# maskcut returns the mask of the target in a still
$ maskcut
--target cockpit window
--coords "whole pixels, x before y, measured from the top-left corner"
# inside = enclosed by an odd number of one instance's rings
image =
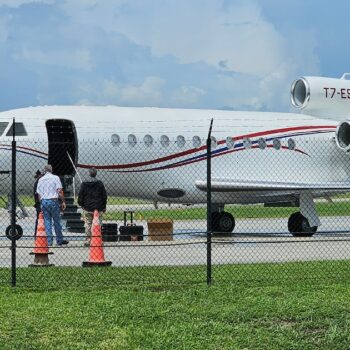
[[[27,136],[27,133],[23,123],[17,123],[16,121],[15,126],[15,136]],[[13,124],[12,124],[6,135],[7,136],[13,136]]]
[[[7,122],[0,122],[0,136],[1,136],[7,127],[9,123]]]

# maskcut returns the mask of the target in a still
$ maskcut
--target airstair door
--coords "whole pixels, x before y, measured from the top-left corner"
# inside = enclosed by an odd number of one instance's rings
[[[78,147],[76,131],[74,123],[72,121],[63,119],[51,119],[46,121],[46,126],[48,137],[48,164],[52,165],[54,174],[63,177],[67,175],[74,176],[75,172],[74,166],[76,166],[78,161]]]

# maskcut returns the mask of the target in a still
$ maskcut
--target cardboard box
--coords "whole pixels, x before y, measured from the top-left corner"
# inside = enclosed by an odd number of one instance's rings
[[[173,221],[170,219],[155,219],[147,221],[148,229],[148,239],[151,241],[158,241],[163,240],[168,241],[173,240]]]

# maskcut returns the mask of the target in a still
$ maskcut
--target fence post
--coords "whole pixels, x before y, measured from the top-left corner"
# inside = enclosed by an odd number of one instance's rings
[[[210,286],[212,282],[212,269],[211,252],[212,220],[212,216],[211,183],[211,134],[213,122],[213,119],[211,119],[206,146],[207,144],[207,285]]]
[[[13,125],[12,129],[13,129],[12,152],[12,167],[11,171],[12,175],[11,181],[12,185],[11,204],[11,283],[14,288],[16,285],[16,208],[17,204],[16,189],[16,155],[15,126],[15,118],[13,118]]]

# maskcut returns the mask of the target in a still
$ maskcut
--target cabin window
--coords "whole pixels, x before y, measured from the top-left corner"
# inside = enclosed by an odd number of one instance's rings
[[[296,147],[296,143],[294,139],[290,138],[288,140],[288,149],[290,150],[294,150]]]
[[[113,146],[119,146],[121,142],[120,137],[119,135],[115,134],[114,133],[111,137],[111,142]]]
[[[251,142],[250,138],[244,138],[243,141],[243,146],[246,150],[247,149],[251,148]]]
[[[228,149],[233,149],[235,144],[234,139],[231,137],[227,137],[226,140],[226,145]]]
[[[151,146],[153,143],[153,137],[150,135],[148,134],[144,136],[144,139],[143,139],[146,146]]]
[[[276,138],[276,139],[273,140],[273,145],[274,149],[279,150],[281,147],[281,142],[280,140]]]
[[[213,136],[211,136],[211,148],[214,149],[217,147],[217,141],[215,137]]]
[[[134,134],[130,134],[129,136],[128,134],[128,142],[129,146],[134,147],[137,143],[137,139],[135,135]]]
[[[23,123],[17,123],[16,121],[15,126],[15,136],[27,136],[27,133]],[[13,136],[13,124],[12,124],[6,135],[7,136]]]
[[[162,135],[160,139],[160,142],[163,147],[168,147],[170,143],[169,138],[168,136],[164,135]]]
[[[9,123],[7,122],[0,122],[0,136],[1,136],[7,127]]]
[[[201,140],[199,136],[193,136],[192,143],[193,143],[193,147],[197,148],[201,146]]]
[[[262,150],[266,149],[267,144],[265,139],[263,138],[259,138],[258,141],[258,145],[259,149],[263,149]]]
[[[180,135],[178,137],[177,135],[177,140],[176,140],[178,147],[182,148],[183,147],[185,146],[186,142],[185,138],[183,137],[185,136]]]

